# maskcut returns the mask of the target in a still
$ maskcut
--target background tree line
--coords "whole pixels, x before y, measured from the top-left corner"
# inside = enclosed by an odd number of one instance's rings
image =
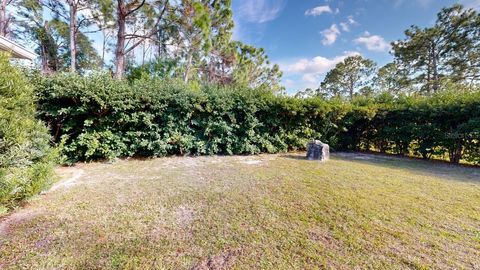
[[[314,96],[321,96],[327,98],[340,97],[352,100],[356,96],[367,96],[387,92],[396,96],[403,94],[408,95],[414,94],[427,95],[433,94],[445,89],[451,84],[472,86],[480,84],[480,15],[474,9],[465,9],[460,5],[442,9],[438,14],[434,26],[423,28],[412,25],[405,33],[405,38],[391,43],[391,52],[395,60],[378,69],[376,63],[359,55],[348,57],[328,72],[318,89],[307,89],[298,93],[297,97]]]
[[[99,69],[110,70],[116,79],[133,78],[147,75],[174,77],[186,82],[211,83],[226,85],[238,84],[254,87],[265,86],[278,91],[284,89],[280,84],[282,73],[278,66],[270,63],[264,50],[231,39],[234,26],[230,0],[3,0],[0,5],[0,35],[23,42],[36,45],[36,51],[40,58],[41,71],[46,74],[61,71],[67,71],[83,73]],[[101,37],[101,50],[94,49],[92,36]],[[111,64],[106,60],[110,52],[114,55]]]
[[[110,70],[115,78],[120,79],[127,77],[132,79],[148,75],[182,79],[186,83],[212,83],[224,85],[240,84],[255,87],[268,87],[277,92],[284,89],[280,83],[282,74],[279,67],[270,63],[264,50],[232,40],[233,24],[231,0],[3,0],[0,4],[0,35],[36,45],[41,61],[41,69],[44,74],[67,70],[82,73],[98,69]],[[307,89],[298,93],[299,97],[312,96],[352,98],[359,95],[369,96],[386,91],[394,95],[407,94],[431,94],[442,90],[449,84],[477,85],[480,80],[480,15],[474,9],[464,9],[460,4],[440,10],[433,26],[422,28],[414,25],[405,31],[405,38],[391,43],[391,51],[395,61],[379,68],[374,62],[359,55],[348,57],[328,73],[317,89]],[[101,40],[101,49],[95,49],[92,43],[92,35]],[[111,53],[114,57],[110,63],[106,60]]]

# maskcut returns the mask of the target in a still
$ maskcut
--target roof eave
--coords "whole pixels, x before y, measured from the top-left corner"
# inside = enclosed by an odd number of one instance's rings
[[[13,58],[25,59],[33,61],[37,56],[38,55],[17,44],[5,38],[0,36],[0,50],[10,52]]]

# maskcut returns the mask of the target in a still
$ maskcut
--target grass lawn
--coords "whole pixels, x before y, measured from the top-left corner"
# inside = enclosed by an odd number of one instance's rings
[[[344,269],[359,268],[392,269],[480,269],[480,169],[459,167],[420,161],[351,154],[336,154],[328,164],[303,160],[301,155],[265,155],[246,157],[228,157],[166,158],[142,161],[138,160],[119,161],[112,164],[96,163],[58,169],[64,179],[48,192],[33,199],[24,207],[3,218],[0,224],[0,269],[236,269],[314,269],[321,268]]]

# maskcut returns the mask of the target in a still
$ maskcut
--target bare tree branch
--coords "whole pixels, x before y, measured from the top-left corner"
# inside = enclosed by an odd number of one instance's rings
[[[149,39],[154,35],[156,31],[158,31],[157,27],[159,24],[164,15],[168,5],[169,1],[170,0],[166,0],[163,8],[161,12],[158,17],[156,22],[150,31],[143,37],[137,42],[132,45],[131,46],[131,47],[125,50],[125,55],[134,49],[143,42],[144,42],[144,40],[148,38]]]
[[[129,10],[126,14],[125,17],[127,17],[138,10],[145,4],[145,0],[141,0],[143,1],[136,7],[130,10],[128,6],[127,9],[129,9]]]

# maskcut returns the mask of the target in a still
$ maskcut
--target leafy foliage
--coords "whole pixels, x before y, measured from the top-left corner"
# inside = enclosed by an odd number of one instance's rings
[[[272,65],[269,60],[263,48],[256,48],[252,46],[244,44],[236,41],[235,46],[237,50],[236,57],[237,62],[233,72],[233,82],[236,84],[242,85],[254,88],[270,88],[275,93],[280,93],[285,90],[281,83],[283,73],[282,72],[277,64]]]
[[[46,128],[43,123],[35,119],[35,110],[32,88],[20,72],[9,65],[6,55],[0,54],[0,207],[12,207],[15,203],[41,191],[49,182],[51,178],[52,162],[54,155],[49,145],[50,137]]]
[[[66,139],[65,152],[71,161],[135,156],[192,155],[273,153],[304,148],[307,141],[316,138],[329,143],[333,149],[358,150],[372,150],[407,155],[417,155],[426,158],[439,157],[449,154],[452,163],[463,159],[478,163],[478,138],[474,137],[479,128],[479,93],[465,89],[463,96],[456,95],[460,89],[429,98],[383,95],[373,98],[357,97],[350,103],[340,99],[324,100],[318,97],[303,99],[275,95],[269,90],[235,87],[193,86],[176,81],[142,78],[131,82],[114,80],[109,75],[97,74],[83,77],[75,74],[59,74],[44,78],[36,78],[40,112],[40,117],[48,123],[56,140]]]
[[[413,155],[425,158],[444,158],[446,155],[451,162],[457,163],[462,159],[475,163],[479,163],[480,149],[478,145],[480,137],[479,129],[480,107],[480,91],[464,92],[459,86],[445,92],[429,97],[401,97],[397,99],[383,100],[374,100],[366,104],[357,104],[354,110],[349,113],[346,119],[347,130],[342,136],[341,142],[347,143],[342,147],[352,149],[373,150],[393,153],[401,155]]]
[[[271,91],[245,88],[225,88],[209,86],[190,87],[182,82],[152,79],[141,79],[130,82],[113,80],[109,75],[97,74],[86,77],[73,74],[58,74],[54,76],[35,78],[39,103],[40,117],[49,124],[56,141],[66,139],[65,152],[71,161],[121,157],[122,156],[159,156],[177,154],[255,154],[263,152],[273,153],[290,149],[303,148],[308,139],[320,137],[327,141],[336,133],[330,126],[337,126],[342,117],[335,115],[344,111],[332,109],[343,104],[333,105],[317,98],[306,101],[284,97],[275,96]],[[320,133],[329,129],[333,132]]]
[[[393,43],[393,50],[396,62],[402,71],[408,74],[411,80],[420,86],[420,92],[431,94],[443,89],[445,85],[444,82],[451,81],[457,83],[479,84],[480,70],[479,68],[480,58],[479,50],[480,46],[480,15],[475,10],[462,8],[463,6],[456,4],[451,7],[442,9],[438,14],[436,22],[433,26],[425,28],[414,26],[405,31],[406,38]]]
[[[372,90],[371,83],[373,75],[376,69],[376,65],[372,60],[366,59],[359,55],[347,57],[345,60],[337,64],[334,69],[328,72],[320,87],[320,94],[331,97],[343,97],[348,96],[352,100],[355,94],[359,93],[366,94]]]
[[[374,86],[377,92],[386,92],[395,96],[399,96],[401,94],[409,94],[413,92],[412,82],[408,79],[408,75],[405,71],[398,68],[397,64],[393,63],[389,63],[384,66],[378,69],[377,73],[374,79]]]

